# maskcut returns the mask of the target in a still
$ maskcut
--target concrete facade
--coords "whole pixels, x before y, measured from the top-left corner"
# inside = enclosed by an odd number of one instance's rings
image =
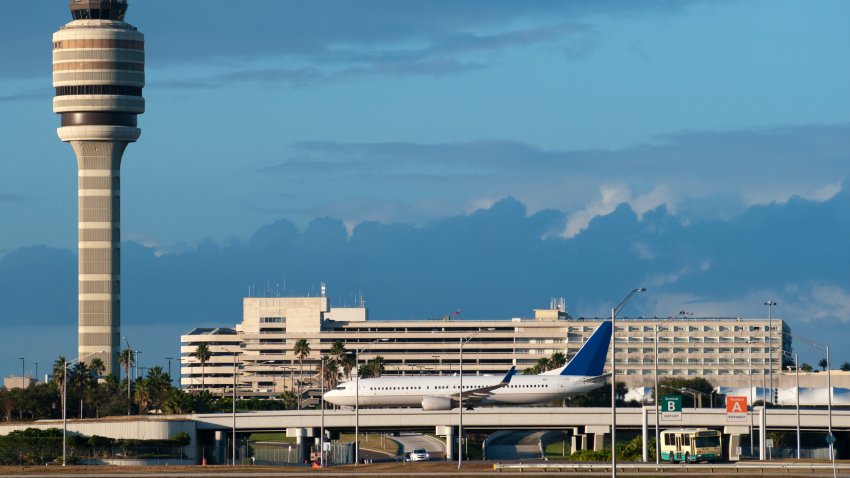
[[[3,387],[7,389],[22,388],[27,388],[31,385],[38,382],[35,378],[27,376],[16,376],[12,375],[3,378]]]
[[[212,368],[204,381],[222,392],[232,386],[233,353],[238,350],[238,383],[243,392],[266,396],[297,388],[302,368],[293,346],[300,339],[307,340],[311,350],[304,362],[304,387],[312,387],[320,357],[327,354],[335,341],[342,341],[348,350],[361,349],[359,365],[378,356],[383,358],[387,374],[451,374],[459,371],[459,340],[478,334],[464,346],[464,373],[502,373],[513,365],[522,371],[558,351],[571,358],[605,318],[570,318],[563,303],[554,300],[549,309],[535,309],[533,317],[504,320],[460,320],[454,319],[370,321],[365,307],[333,308],[325,296],[280,298],[251,297],[243,299],[243,321],[232,329],[236,335],[228,337],[228,351],[222,351],[210,361],[221,365],[223,373],[212,377]],[[654,381],[657,333],[658,375],[688,378],[704,377],[717,386],[734,386],[747,381],[752,370],[754,386],[769,386],[768,349],[772,350],[774,386],[779,384],[783,353],[791,352],[790,329],[782,319],[772,319],[772,340],[768,336],[768,320],[736,318],[626,318],[617,320],[616,337],[618,379],[631,387],[651,386]],[[190,354],[199,343],[209,340],[213,347],[222,344],[221,337],[211,338],[191,333],[181,337],[181,383],[188,389],[200,389],[201,366]]]
[[[141,130],[136,127],[136,116],[144,112],[145,106],[141,93],[144,83],[144,35],[123,20],[127,7],[127,0],[71,0],[70,5],[73,20],[53,34],[53,84],[56,90],[53,106],[54,112],[62,116],[62,125],[57,131],[60,139],[71,144],[78,160],[79,307],[78,314],[78,353],[88,361],[96,357],[104,362],[107,372],[119,376],[120,322],[120,169],[121,159],[127,144],[138,139]]]

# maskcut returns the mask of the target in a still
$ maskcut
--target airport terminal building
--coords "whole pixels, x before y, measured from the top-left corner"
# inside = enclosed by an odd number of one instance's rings
[[[366,307],[332,307],[325,294],[317,297],[244,297],[242,322],[233,328],[195,329],[181,337],[181,385],[188,390],[206,389],[218,394],[231,390],[235,371],[240,392],[263,396],[294,389],[303,375],[302,389],[316,385],[320,357],[328,354],[335,341],[342,341],[348,350],[360,350],[358,365],[378,356],[383,357],[386,375],[430,374],[451,374],[459,372],[460,342],[472,337],[463,347],[463,374],[501,374],[514,365],[520,372],[559,351],[571,358],[604,318],[573,318],[568,315],[563,300],[553,300],[549,308],[533,310],[532,317],[495,320],[463,320],[450,318],[423,320],[369,320]],[[654,382],[656,334],[659,376],[705,377],[717,387],[741,387],[747,384],[752,369],[754,386],[761,386],[768,373],[768,344],[771,343],[774,380],[778,379],[783,355],[788,356],[791,350],[790,328],[782,319],[772,319],[772,340],[768,338],[768,319],[720,318],[617,318],[616,336],[618,381],[623,381],[631,388],[649,386]],[[202,342],[208,345],[211,355],[204,365],[192,354]],[[300,361],[294,344],[301,339],[308,343],[310,352]]]

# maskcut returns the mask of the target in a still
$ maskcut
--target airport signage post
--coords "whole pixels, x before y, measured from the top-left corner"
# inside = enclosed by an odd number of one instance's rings
[[[682,421],[682,396],[664,396],[662,399],[662,404],[661,421]]]
[[[748,417],[747,413],[748,407],[746,396],[727,396],[726,401],[726,422],[747,422]]]

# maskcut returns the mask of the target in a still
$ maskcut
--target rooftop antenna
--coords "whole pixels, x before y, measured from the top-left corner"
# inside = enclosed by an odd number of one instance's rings
[[[326,286],[324,282],[322,282],[320,283],[321,291],[321,297],[326,297]]]

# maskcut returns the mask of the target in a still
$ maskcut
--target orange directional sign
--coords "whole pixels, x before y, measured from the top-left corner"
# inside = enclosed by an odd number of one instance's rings
[[[726,404],[727,422],[747,422],[747,396],[726,396]]]

